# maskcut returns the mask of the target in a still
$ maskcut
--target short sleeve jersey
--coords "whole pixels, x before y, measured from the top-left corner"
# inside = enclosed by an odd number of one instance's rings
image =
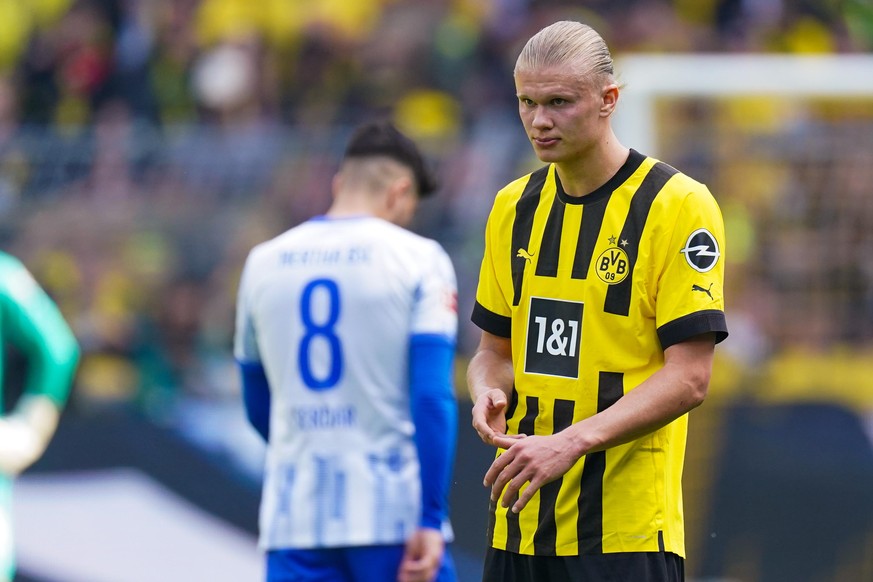
[[[65,406],[71,387],[71,377],[79,355],[79,346],[73,334],[56,305],[35,280],[23,264],[13,256],[0,252],[0,338],[21,350],[33,371],[27,375],[26,393],[44,395],[52,399],[58,407]],[[3,375],[3,363],[0,357],[0,382]]]
[[[410,407],[408,364],[410,336],[430,333],[455,341],[457,331],[456,280],[450,260],[440,244],[377,218],[328,219],[320,216],[252,249],[243,271],[238,298],[235,355],[240,362],[263,364],[271,391],[270,437],[260,519],[261,545],[266,548],[309,548],[402,543],[419,522],[421,510],[420,474]]]
[[[664,365],[664,349],[700,334],[713,332],[718,342],[727,336],[723,297],[724,242],[723,221],[717,203],[706,187],[663,163],[632,150],[625,164],[606,185],[578,199],[565,194],[552,164],[507,185],[496,197],[486,228],[485,250],[472,320],[481,328],[495,335],[513,338],[514,394],[507,416],[508,433],[549,435],[605,409]],[[493,547],[524,554],[559,555],[665,550],[685,556],[681,485],[687,424],[687,415],[638,440],[581,458],[563,477],[542,487],[518,516],[493,503],[489,534]]]

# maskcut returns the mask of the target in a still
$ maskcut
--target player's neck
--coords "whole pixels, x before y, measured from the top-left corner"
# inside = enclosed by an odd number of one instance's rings
[[[592,149],[584,155],[571,161],[556,163],[557,169],[563,188],[568,195],[576,197],[584,196],[596,190],[610,180],[626,162],[629,154],[629,149],[618,142],[613,134],[604,143]]]
[[[381,212],[376,200],[372,197],[360,195],[341,195],[335,197],[333,202],[325,215],[331,218],[344,218],[366,216],[380,216]]]

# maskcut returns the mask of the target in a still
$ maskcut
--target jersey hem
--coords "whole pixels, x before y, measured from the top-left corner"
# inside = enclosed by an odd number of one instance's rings
[[[685,316],[670,322],[658,328],[657,332],[662,348],[666,349],[671,346],[701,334],[713,332],[716,336],[715,343],[719,343],[728,337],[728,333],[724,311],[716,310],[705,310]]]
[[[511,337],[511,330],[512,322],[511,317],[503,316],[497,314],[489,310],[476,301],[471,317],[471,321],[483,330],[497,336],[507,338]]]
[[[533,543],[523,545],[516,550],[509,549],[504,545],[490,543],[489,546],[494,549],[519,555],[545,557],[563,557],[593,555],[643,553],[660,553],[667,552],[675,554],[684,559],[686,556],[685,547],[681,545],[663,545],[657,535],[642,541],[636,536],[621,536],[617,538],[613,536],[607,541],[601,538],[590,540],[585,540],[561,546],[550,552],[539,553],[535,552]],[[595,550],[591,548],[599,548]]]

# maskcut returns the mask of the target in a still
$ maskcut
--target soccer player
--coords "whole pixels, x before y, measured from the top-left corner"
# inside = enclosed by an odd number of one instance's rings
[[[514,73],[521,122],[537,156],[546,166],[507,185],[497,194],[485,231],[485,249],[472,319],[483,331],[467,373],[473,402],[473,426],[485,442],[497,446],[496,458],[483,477],[492,499],[484,580],[506,582],[683,580],[684,539],[681,485],[688,412],[702,402],[707,392],[715,343],[728,336],[723,307],[724,232],[719,207],[706,187],[664,163],[621,145],[609,124],[619,98],[610,51],[596,31],[576,21],[551,24],[530,38],[518,57]]]
[[[9,413],[0,416],[0,582],[12,581],[15,571],[11,500],[12,480],[42,455],[55,431],[61,411],[67,400],[79,355],[79,347],[71,331],[56,306],[18,259],[0,251],[0,340],[14,346],[26,360],[26,378],[22,393]],[[2,359],[0,359],[0,379],[2,379]]]
[[[447,495],[454,458],[457,412],[451,377],[457,329],[456,280],[450,259],[438,243],[406,230],[420,198],[434,192],[435,182],[415,144],[387,121],[362,125],[353,133],[333,183],[333,203],[328,211],[253,249],[245,263],[238,296],[235,354],[242,371],[244,403],[251,422],[268,443],[266,471],[260,517],[260,545],[266,549],[267,580],[361,582],[455,580],[454,565],[445,547],[452,535],[447,516]]]

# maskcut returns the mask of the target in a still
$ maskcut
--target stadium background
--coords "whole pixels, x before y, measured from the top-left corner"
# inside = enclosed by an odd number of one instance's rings
[[[0,245],[22,259],[58,301],[82,343],[83,359],[68,410],[48,454],[16,485],[16,523],[23,581],[256,580],[261,566],[254,544],[261,446],[244,421],[230,345],[237,276],[249,247],[327,208],[331,173],[351,124],[374,115],[389,115],[424,144],[443,175],[444,189],[422,208],[415,229],[441,241],[453,257],[459,275],[461,327],[458,369],[461,423],[452,503],[462,581],[474,580],[484,545],[485,492],[479,483],[491,453],[471,435],[463,372],[477,333],[466,320],[473,301],[485,217],[497,187],[536,165],[517,118],[510,70],[522,42],[542,26],[560,18],[582,19],[602,32],[618,60],[632,54],[870,54],[873,50],[873,7],[868,0],[483,0],[0,0]],[[723,208],[728,232],[727,304],[732,336],[720,347],[709,399],[693,414],[685,481],[691,580],[860,581],[873,577],[873,94],[842,99],[759,96],[726,99],[676,96],[656,103],[657,155],[710,186]],[[18,355],[6,349],[14,373]]]

